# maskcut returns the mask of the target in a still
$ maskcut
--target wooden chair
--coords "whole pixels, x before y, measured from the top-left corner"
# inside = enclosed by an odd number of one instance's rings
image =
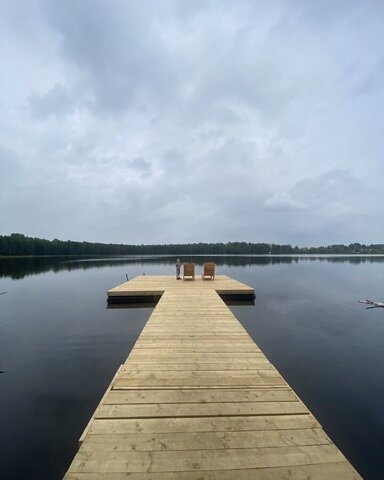
[[[195,264],[193,263],[184,263],[183,268],[183,280],[187,279],[184,277],[187,277],[193,280],[195,279]]]
[[[214,280],[215,274],[215,263],[213,262],[206,262],[208,263],[204,263],[204,268],[202,278],[204,280],[210,279],[208,280]]]

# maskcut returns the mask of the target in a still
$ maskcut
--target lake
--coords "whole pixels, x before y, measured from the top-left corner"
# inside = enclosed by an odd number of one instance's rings
[[[78,449],[78,439],[120,364],[124,362],[151,313],[151,308],[106,308],[106,291],[130,278],[144,274],[174,274],[175,257],[75,259],[51,258],[0,259],[0,294],[0,316],[0,478],[7,480],[19,479],[42,480],[61,479]],[[205,261],[214,260],[217,264],[217,273],[227,275],[254,287],[256,291],[255,305],[230,307],[251,336],[313,413],[335,443],[364,478],[375,480],[384,478],[383,457],[384,435],[384,308],[368,309],[357,300],[367,298],[378,301],[384,300],[384,257],[300,257],[210,256],[206,257],[181,257],[196,262],[198,272]]]

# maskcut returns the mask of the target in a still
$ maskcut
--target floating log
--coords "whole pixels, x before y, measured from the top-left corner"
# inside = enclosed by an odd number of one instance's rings
[[[361,303],[369,305],[370,306],[366,308],[368,309],[375,308],[384,307],[384,303],[382,302],[377,302],[373,301],[366,299],[368,300],[359,300],[359,303]]]

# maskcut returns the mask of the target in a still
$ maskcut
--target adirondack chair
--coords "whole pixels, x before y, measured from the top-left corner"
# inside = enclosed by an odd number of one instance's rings
[[[215,263],[213,262],[206,262],[208,263],[204,263],[204,268],[202,278],[204,280],[211,279],[209,280],[214,280],[215,274]]]
[[[185,278],[187,277],[190,279],[194,280],[195,278],[195,264],[193,263],[184,263],[183,268],[183,280],[187,279]]]

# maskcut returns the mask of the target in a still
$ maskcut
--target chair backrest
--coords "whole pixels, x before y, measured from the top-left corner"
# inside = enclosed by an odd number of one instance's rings
[[[195,274],[195,264],[193,263],[184,263],[184,276],[194,276]]]
[[[215,263],[213,262],[206,262],[208,263],[204,263],[204,276],[214,276],[215,272]]]

